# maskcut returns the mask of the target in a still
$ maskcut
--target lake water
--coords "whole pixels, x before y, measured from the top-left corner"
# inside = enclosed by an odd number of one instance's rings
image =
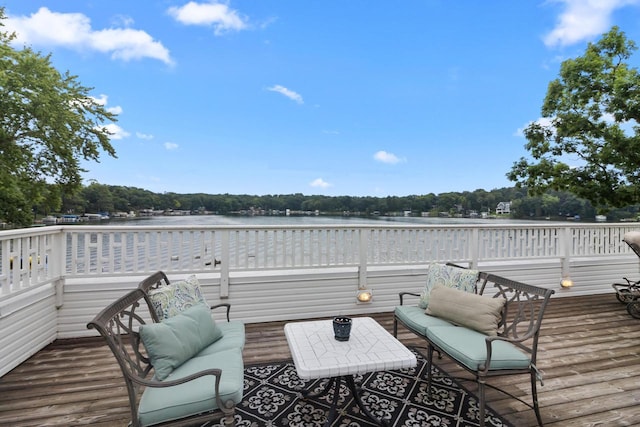
[[[276,226],[293,225],[367,225],[373,224],[382,225],[386,223],[425,225],[487,224],[521,224],[542,223],[542,221],[503,219],[480,219],[458,218],[422,217],[387,217],[365,218],[360,217],[332,216],[233,216],[211,215],[188,215],[186,216],[159,216],[129,219],[116,219],[108,222],[112,225],[148,225],[152,226],[213,225],[272,225]],[[545,224],[557,223],[552,221],[544,221]]]

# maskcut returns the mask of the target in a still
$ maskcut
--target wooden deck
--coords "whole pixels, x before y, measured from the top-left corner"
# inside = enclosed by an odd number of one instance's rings
[[[539,387],[542,416],[546,426],[621,426],[640,425],[640,320],[633,319],[612,294],[552,299],[545,318],[540,343],[539,366],[545,373],[544,387]],[[85,339],[55,342],[0,379],[0,426],[64,426],[81,425],[104,426],[126,426],[129,418],[127,395],[116,361],[101,340]],[[283,331],[283,322],[247,324],[247,342],[244,355],[246,364],[288,359],[290,355]],[[499,413],[518,426],[536,426],[533,411],[514,400],[490,390],[488,403]],[[517,395],[529,395],[529,384],[527,376],[513,376],[492,381]],[[399,338],[406,344],[422,345],[422,341],[402,329]],[[390,313],[372,316],[392,332],[392,317]],[[443,359],[437,363],[450,373],[460,373],[455,366]],[[464,383],[472,390],[474,383]]]

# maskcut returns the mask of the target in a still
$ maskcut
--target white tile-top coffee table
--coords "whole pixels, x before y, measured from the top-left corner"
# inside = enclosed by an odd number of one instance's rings
[[[329,426],[335,420],[337,403],[340,393],[341,384],[343,380],[351,391],[357,404],[367,416],[381,425],[385,425],[385,421],[377,419],[364,405],[354,382],[353,375],[366,373],[415,367],[417,363],[415,355],[373,319],[368,317],[355,317],[352,322],[350,337],[349,341],[339,341],[334,338],[332,320],[307,321],[287,323],[284,328],[287,340],[298,376],[304,380],[330,378],[326,388],[315,396],[327,394],[332,386],[334,389],[334,395],[331,409],[325,426]],[[305,396],[311,396],[305,392]]]

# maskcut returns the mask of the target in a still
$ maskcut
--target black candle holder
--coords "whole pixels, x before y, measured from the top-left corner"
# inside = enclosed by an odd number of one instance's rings
[[[333,324],[334,336],[336,340],[341,341],[347,341],[349,340],[352,323],[352,318],[342,316],[338,316],[333,318]]]

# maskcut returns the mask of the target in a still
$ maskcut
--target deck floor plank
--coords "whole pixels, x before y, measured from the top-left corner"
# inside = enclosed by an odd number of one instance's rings
[[[545,316],[539,347],[538,365],[545,373],[544,386],[538,387],[543,419],[547,427],[600,426],[625,426],[640,425],[640,321],[628,315],[624,306],[616,301],[614,293],[607,295],[553,298]],[[129,418],[128,399],[118,366],[102,339],[60,340],[45,348],[0,379],[0,424],[19,427],[89,425],[102,427],[127,425]],[[291,359],[283,329],[286,321],[246,325],[246,346],[243,354],[246,365]],[[521,403],[489,388],[486,396],[492,408],[519,427],[536,426],[536,420],[532,410]],[[490,383],[526,400],[531,401],[528,376],[515,375],[492,379]],[[469,376],[460,368],[444,357],[435,361],[444,370],[453,376]],[[423,340],[400,328],[399,339],[407,345],[424,346]],[[391,312],[371,315],[389,331],[393,331],[393,320]],[[474,382],[464,382],[470,391],[475,391]]]

